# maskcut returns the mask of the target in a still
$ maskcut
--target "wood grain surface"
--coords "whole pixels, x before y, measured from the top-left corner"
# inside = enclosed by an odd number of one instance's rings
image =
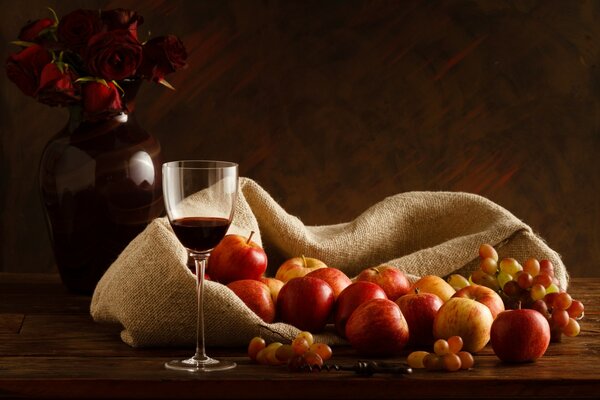
[[[191,355],[192,348],[155,348],[133,349],[119,339],[120,326],[94,323],[89,314],[90,298],[67,293],[56,275],[0,273],[0,398],[71,398],[75,399],[146,398],[298,399],[369,399],[490,398],[553,398],[557,399],[596,398],[600,387],[600,375],[596,366],[600,349],[600,278],[574,278],[569,293],[586,305],[586,316],[581,322],[581,334],[550,345],[545,355],[534,363],[506,364],[499,361],[489,345],[475,356],[475,368],[454,373],[417,370],[407,377],[379,374],[365,378],[348,372],[299,373],[288,371],[285,366],[276,367],[253,364],[247,357],[243,348],[208,348],[208,355],[235,360],[239,364],[235,370],[202,374],[193,374],[167,370],[162,366],[167,360]],[[337,346],[330,363],[353,365],[357,360],[357,354],[349,347]],[[15,330],[3,330],[5,321],[14,321],[14,315],[20,315],[21,325]],[[407,352],[387,362],[404,362]]]
[[[572,276],[600,276],[600,270],[588,261],[600,258],[600,178],[597,155],[600,150],[600,81],[599,77],[600,1],[540,1],[197,1],[14,1],[0,0],[0,48],[3,59],[16,48],[10,44],[26,20],[47,16],[46,5],[63,15],[75,8],[135,8],[146,18],[139,35],[174,33],[183,38],[190,53],[189,68],[168,78],[177,91],[147,84],[138,98],[137,110],[140,123],[160,139],[166,160],[193,158],[223,159],[240,162],[241,174],[259,181],[287,211],[313,226],[348,221],[387,195],[414,190],[444,190],[473,192],[492,199],[532,226],[562,256]],[[2,73],[0,83],[0,271],[53,271],[54,264],[37,190],[37,166],[45,142],[66,123],[67,111],[48,108],[23,95]]]

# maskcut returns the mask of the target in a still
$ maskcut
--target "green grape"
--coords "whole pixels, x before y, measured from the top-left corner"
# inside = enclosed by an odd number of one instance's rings
[[[321,356],[322,360],[325,361],[331,358],[333,353],[331,347],[324,343],[319,343],[313,343],[308,350],[314,352],[320,356]]]
[[[314,338],[311,332],[307,331],[301,331],[301,332],[297,334],[296,338],[305,338],[309,345],[309,346],[313,344],[314,342]]]
[[[546,288],[546,292],[547,294],[554,293],[558,293],[560,290],[558,286],[556,284],[552,283]]]
[[[469,280],[468,280],[463,276],[459,274],[452,274],[447,278],[447,282],[457,291],[465,287],[470,285]]]
[[[279,365],[283,363],[282,361],[278,359],[276,355],[277,349],[283,346],[283,344],[279,342],[273,342],[268,345],[263,351],[265,352],[264,358],[265,358],[267,364],[272,365]]]
[[[469,369],[473,367],[474,365],[474,359],[471,353],[466,351],[461,351],[456,354],[460,357],[461,361],[461,369]]]
[[[494,276],[486,274],[484,276],[483,275],[479,281],[480,285],[488,287],[493,290],[496,291],[500,289],[499,285],[495,276]]]
[[[260,337],[255,337],[250,340],[248,347],[248,350],[247,350],[249,358],[255,362],[257,358],[257,354],[266,347],[266,343],[264,339]]]
[[[580,326],[578,322],[574,319],[570,318],[567,324],[563,329],[562,331],[566,336],[571,337],[577,336],[580,332]]]
[[[439,370],[443,369],[443,359],[434,353],[430,353],[426,355],[425,355],[423,359],[423,364],[426,369],[432,371]]]
[[[535,300],[539,300],[544,299],[545,294],[546,296],[546,291],[544,286],[540,284],[535,284],[530,288],[530,293],[531,299]]]
[[[408,355],[407,360],[408,365],[412,368],[425,368],[424,363],[423,364],[424,359],[429,353],[425,351],[413,351]]]
[[[276,349],[276,355],[277,359],[283,362],[287,362],[296,355],[294,351],[294,350],[290,344],[284,344]]]
[[[443,356],[450,353],[450,350],[448,342],[444,339],[439,339],[434,342],[434,346],[433,346],[435,354],[439,356]]]
[[[488,276],[489,275],[479,269],[474,271],[473,271],[472,275],[471,273],[470,281],[476,284],[481,284],[481,283],[486,276]]]
[[[497,276],[498,285],[502,288],[504,287],[506,283],[513,280],[512,276],[509,274],[503,271],[500,271]]]
[[[302,336],[298,336],[293,340],[291,345],[295,353],[295,354],[300,355],[304,354],[310,347],[310,345],[306,338]]]
[[[517,272],[522,271],[523,267],[519,264],[517,260],[513,258],[505,258],[500,261],[500,262],[499,266],[501,271],[505,272],[511,276],[515,276]]]

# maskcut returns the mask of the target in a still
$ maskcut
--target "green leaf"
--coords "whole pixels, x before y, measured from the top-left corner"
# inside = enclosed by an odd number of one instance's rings
[[[85,76],[87,77],[81,77],[75,80],[75,83],[95,82],[101,83],[107,87],[109,87],[108,83],[104,79],[90,76]]]
[[[24,47],[29,47],[35,44],[36,43],[31,42],[16,40],[17,41],[12,41],[9,43]]]
[[[118,81],[113,80],[112,83],[120,90],[123,95],[125,92],[121,86],[116,82]]]
[[[55,23],[55,25],[58,25],[59,21],[59,19],[56,13],[51,7],[47,7],[48,10],[52,13]]]

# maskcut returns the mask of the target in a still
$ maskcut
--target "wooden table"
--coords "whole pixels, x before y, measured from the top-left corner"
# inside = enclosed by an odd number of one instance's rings
[[[600,279],[573,279],[569,292],[586,305],[586,316],[582,323],[582,333],[577,338],[563,338],[562,343],[552,343],[545,356],[534,363],[511,365],[500,363],[489,346],[476,356],[476,367],[471,370],[452,373],[417,370],[409,376],[378,375],[363,377],[347,372],[293,373],[284,368],[251,364],[245,355],[245,349],[209,349],[211,355],[235,360],[239,365],[235,370],[202,374],[195,374],[165,370],[162,363],[175,357],[191,355],[192,349],[132,349],[120,341],[118,326],[95,324],[89,315],[90,298],[67,293],[56,275],[18,274],[0,273],[0,398],[71,398],[75,399],[136,398],[232,398],[261,399],[282,398],[291,399],[420,398],[501,398],[520,397],[569,399],[597,397],[600,393],[600,322],[598,313],[600,304]],[[358,359],[350,348],[334,348],[334,363],[351,364]]]

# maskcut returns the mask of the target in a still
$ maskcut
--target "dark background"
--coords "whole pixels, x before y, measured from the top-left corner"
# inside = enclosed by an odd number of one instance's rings
[[[417,190],[442,190],[474,192],[492,199],[526,222],[561,254],[572,276],[600,276],[597,261],[600,257],[600,164],[600,84],[599,77],[600,3],[596,1],[262,1],[37,1],[17,2],[1,0],[0,4],[1,60],[17,48],[10,44],[26,21],[50,15],[45,6],[53,7],[60,17],[76,8],[133,8],[146,18],[139,35],[177,33],[190,51],[189,68],[169,77],[177,92],[147,83],[137,100],[138,121],[161,140],[165,160],[196,158],[224,159],[240,162],[242,175],[256,179],[287,210],[310,225],[346,222],[389,194]],[[2,73],[0,77],[0,271],[54,271],[52,254],[37,190],[37,166],[45,143],[67,122],[67,110],[50,108],[23,95]]]

